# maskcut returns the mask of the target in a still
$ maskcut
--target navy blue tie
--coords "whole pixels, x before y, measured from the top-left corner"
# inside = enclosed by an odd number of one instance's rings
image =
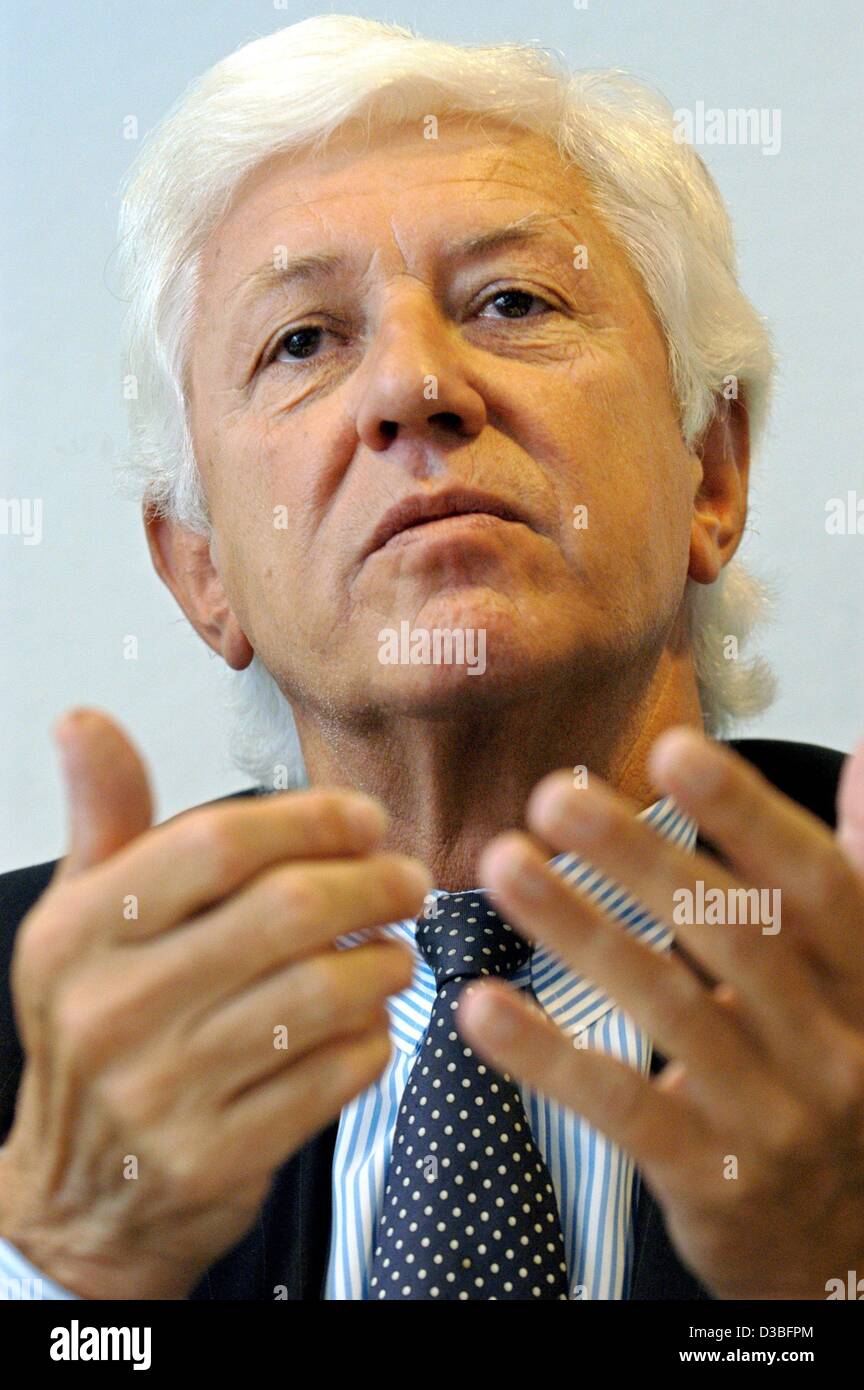
[[[370,1279],[370,1299],[502,1300],[567,1299],[569,1292],[562,1228],[549,1171],[534,1143],[520,1092],[512,1080],[484,1064],[458,1034],[454,1013],[461,990],[480,975],[509,977],[530,957],[532,946],[501,918],[483,892],[440,895],[417,922],[416,943],[435,973],[437,991],[427,1031],[408,1079],[397,1118],[386,1187],[375,1242]]]

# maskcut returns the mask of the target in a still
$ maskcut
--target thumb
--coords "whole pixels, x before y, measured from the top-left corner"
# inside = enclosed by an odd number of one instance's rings
[[[142,759],[128,737],[112,719],[97,710],[79,709],[66,713],[53,729],[66,790],[68,829],[68,850],[54,877],[64,878],[103,861],[148,829],[152,823],[153,811],[148,775]]]
[[[864,739],[862,739],[853,754],[849,756],[843,766],[837,794],[838,828],[838,840],[848,859],[859,872],[864,876]]]

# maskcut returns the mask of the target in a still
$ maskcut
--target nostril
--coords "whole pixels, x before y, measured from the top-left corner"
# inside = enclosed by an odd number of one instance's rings
[[[387,439],[391,440],[396,437],[398,430],[398,426],[396,422],[385,420],[380,422],[380,431],[382,436]]]
[[[453,412],[440,412],[430,417],[430,423],[436,423],[449,430],[455,429],[462,430],[462,420],[460,416]]]

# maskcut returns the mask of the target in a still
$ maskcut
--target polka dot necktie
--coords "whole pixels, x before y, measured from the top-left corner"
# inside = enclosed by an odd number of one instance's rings
[[[504,922],[480,891],[440,896],[417,921],[416,944],[434,971],[437,990],[428,1028],[410,1074],[396,1122],[388,1176],[370,1274],[370,1299],[506,1300],[567,1299],[569,1295],[563,1236],[550,1174],[533,1141],[520,1092],[509,1076],[484,1065],[456,1030],[454,1009],[466,982],[484,975],[511,976],[530,956],[533,947]]]

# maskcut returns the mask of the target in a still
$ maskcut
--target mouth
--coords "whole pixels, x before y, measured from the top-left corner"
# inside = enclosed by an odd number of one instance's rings
[[[377,526],[366,549],[364,559],[376,551],[396,548],[422,540],[455,536],[461,532],[500,527],[509,523],[529,525],[528,519],[520,509],[492,495],[471,490],[449,490],[435,495],[420,495],[404,499],[388,511]]]
[[[467,513],[458,513],[417,523],[398,532],[388,539],[379,549],[390,550],[413,544],[417,541],[439,539],[443,541],[452,534],[455,536],[464,531],[470,532],[476,530],[494,529],[518,524],[492,513],[479,511]]]

